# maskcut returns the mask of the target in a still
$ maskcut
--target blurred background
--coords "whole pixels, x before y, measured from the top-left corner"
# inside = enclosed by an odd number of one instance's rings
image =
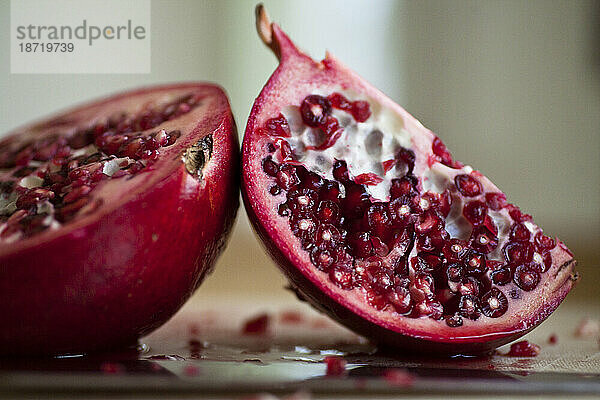
[[[297,43],[317,60],[323,57],[326,49],[390,96],[440,136],[456,157],[486,174],[526,212],[531,213],[548,234],[559,236],[576,253],[583,279],[571,298],[591,297],[596,291],[594,282],[600,275],[600,2],[580,0],[480,1],[321,0],[279,1],[264,1],[272,19],[280,24]],[[10,2],[2,0],[0,4],[0,27],[3,31],[0,49],[4,62],[0,63],[0,132],[5,133],[21,124],[78,102],[134,86],[173,81],[204,80],[220,83],[228,92],[241,138],[252,103],[277,64],[275,58],[259,40],[254,27],[254,0],[207,1],[152,0],[152,73],[141,75],[10,75],[9,50]],[[211,275],[196,296],[207,294],[255,296],[284,295],[285,281],[252,234],[242,207],[230,245]]]

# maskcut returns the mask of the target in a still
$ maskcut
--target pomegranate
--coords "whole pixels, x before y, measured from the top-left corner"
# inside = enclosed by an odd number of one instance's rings
[[[249,117],[242,148],[242,194],[250,220],[271,255],[288,277],[294,290],[320,310],[360,334],[388,346],[421,352],[474,354],[488,351],[522,336],[553,312],[575,283],[573,255],[562,242],[544,235],[529,215],[506,201],[506,196],[483,174],[453,159],[443,142],[404,110],[329,54],[319,63],[299,51],[278,25],[270,22],[263,7],[257,7],[257,26],[260,37],[274,52],[281,62],[259,95]]]
[[[238,207],[238,152],[236,130],[226,95],[220,88],[209,84],[192,83],[147,88],[124,93],[72,109],[49,119],[18,129],[0,143],[0,354],[50,354],[70,352],[85,352],[133,343],[169,319],[193,292],[211,269],[217,256],[223,249]]]

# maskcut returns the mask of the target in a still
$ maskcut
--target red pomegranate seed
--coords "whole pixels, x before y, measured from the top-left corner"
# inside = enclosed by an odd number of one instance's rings
[[[534,241],[537,247],[540,252],[546,252],[552,250],[556,245],[556,244],[555,240],[550,237],[546,236],[540,231],[535,236]]]
[[[456,314],[454,315],[449,315],[445,317],[446,324],[451,327],[458,327],[463,325],[463,320],[461,316]]]
[[[365,101],[352,101],[352,107],[351,112],[354,118],[358,122],[365,122],[369,118],[371,114],[370,107],[369,103]]]
[[[464,317],[474,320],[478,319],[480,315],[479,304],[477,297],[472,295],[462,295],[459,305],[459,313]]]
[[[432,143],[432,150],[435,155],[439,157],[440,161],[445,165],[452,168],[462,168],[463,164],[457,161],[454,161],[451,155],[447,149],[444,143],[436,136]]]
[[[417,178],[411,175],[407,175],[403,177],[398,179],[393,179],[391,185],[390,190],[390,194],[393,199],[395,199],[405,195],[411,195],[416,193],[416,189],[418,184]]]
[[[279,171],[276,175],[276,180],[278,185],[283,189],[288,191],[300,183],[300,181],[297,175],[295,167],[288,164],[283,164]]]
[[[63,199],[64,203],[71,203],[80,198],[87,195],[93,189],[90,187],[85,185],[72,189]]]
[[[505,259],[509,264],[516,265],[521,265],[530,263],[532,261],[534,252],[534,248],[532,244],[528,242],[509,242],[503,249]]]
[[[527,242],[531,239],[531,234],[528,228],[522,223],[515,223],[512,227],[510,233],[510,239],[515,241],[522,242]]]
[[[464,206],[463,210],[463,214],[466,219],[473,225],[479,225],[483,223],[487,214],[487,210],[488,208],[485,203],[480,201],[476,200],[468,203]]]
[[[403,369],[393,368],[395,369],[388,369],[385,371],[383,376],[385,381],[391,386],[398,387],[409,387],[413,385],[416,379],[414,375]]]
[[[492,318],[496,318],[500,317],[505,314],[508,308],[508,301],[505,295],[501,291],[496,288],[492,288],[491,290],[482,296],[480,303],[482,313],[488,317]]]
[[[397,287],[391,291],[387,295],[387,299],[392,305],[398,314],[405,314],[409,313],[412,309],[412,299],[409,290],[401,287]]]
[[[263,335],[267,333],[268,327],[270,322],[270,318],[268,314],[261,314],[257,316],[250,319],[245,322],[242,331],[243,334],[248,335]]]
[[[458,239],[452,239],[444,244],[443,250],[442,250],[445,257],[449,262],[454,262],[461,261],[466,255],[469,250],[466,242]]]
[[[400,147],[395,156],[396,161],[406,166],[408,170],[406,174],[411,175],[413,171],[416,159],[415,153],[411,150],[403,147]]]
[[[273,136],[291,137],[290,130],[287,119],[281,114],[279,114],[278,117],[272,118],[268,120],[265,125],[268,133]]]
[[[327,356],[323,359],[326,365],[326,376],[343,376],[346,372],[346,361],[342,358],[338,356]]]
[[[311,127],[317,127],[324,123],[325,123],[327,115],[331,112],[331,104],[327,98],[317,95],[308,95],[302,102],[300,108],[300,112],[304,123]]]
[[[334,202],[330,200],[324,200],[319,203],[317,210],[317,217],[321,223],[337,223],[339,219],[340,214],[340,210],[338,205]]]
[[[554,333],[553,333],[549,336],[548,341],[548,343],[554,345],[558,343],[558,336]]]
[[[531,343],[526,340],[524,340],[512,344],[509,351],[505,356],[518,357],[536,357],[540,352],[540,348],[538,345]]]
[[[376,185],[382,182],[384,178],[382,178],[376,174],[372,173],[364,173],[355,177],[354,181],[358,184],[367,185]]]
[[[336,265],[330,270],[329,275],[330,280],[334,283],[339,287],[345,290],[349,290],[355,287],[354,277],[352,273],[351,268],[344,266],[340,265]]]
[[[514,281],[519,287],[525,291],[530,291],[536,288],[540,281],[540,277],[539,273],[534,270],[526,265],[520,265],[515,269],[514,276]]]
[[[384,172],[385,173],[389,172],[394,166],[395,166],[396,162],[395,160],[385,160],[387,161],[383,161],[382,164]]]
[[[486,203],[490,209],[495,210],[493,211],[498,211],[504,207],[506,206],[506,198],[505,194],[498,192],[494,193],[486,193],[485,197],[486,199]]]
[[[510,268],[506,266],[497,269],[492,272],[491,275],[492,282],[496,285],[502,286],[508,283],[512,280],[512,274]]]
[[[430,210],[420,215],[417,222],[415,226],[415,231],[419,234],[425,234],[443,227],[443,221],[435,212]]]
[[[455,177],[455,183],[457,188],[464,196],[469,197],[474,197],[479,195],[482,193],[483,189],[481,185],[477,179],[470,175],[464,174],[460,174]]]
[[[338,93],[333,93],[327,97],[333,107],[342,110],[349,112],[351,112],[352,108],[352,104],[342,95]]]

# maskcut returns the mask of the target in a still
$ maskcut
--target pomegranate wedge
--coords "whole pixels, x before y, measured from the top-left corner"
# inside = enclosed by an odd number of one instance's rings
[[[238,208],[238,148],[236,130],[226,95],[220,88],[203,82],[146,88],[127,92],[75,108],[43,121],[18,129],[0,142],[0,354],[35,354],[78,353],[131,344],[169,319],[202,282],[224,247]]]
[[[554,311],[576,281],[572,254],[561,241],[545,236],[529,215],[506,201],[506,197],[486,176],[454,159],[440,139],[404,110],[329,54],[320,63],[303,54],[277,25],[270,22],[261,5],[257,9],[257,26],[260,37],[281,62],[259,95],[249,117],[242,148],[242,193],[248,215],[270,254],[288,276],[295,291],[320,310],[351,329],[384,345],[411,351],[445,354],[473,354],[485,352],[522,336]]]

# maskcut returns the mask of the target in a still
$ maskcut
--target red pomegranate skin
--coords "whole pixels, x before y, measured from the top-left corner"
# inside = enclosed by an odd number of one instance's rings
[[[290,232],[285,218],[278,219],[268,188],[271,183],[262,170],[261,161],[268,153],[263,147],[264,139],[258,133],[267,119],[277,116],[283,107],[301,102],[305,97],[316,92],[331,93],[341,87],[370,97],[402,116],[409,130],[423,131],[426,136],[433,135],[407,112],[361,78],[328,53],[323,61],[318,62],[301,52],[278,25],[269,21],[260,5],[257,9],[257,26],[260,36],[281,62],[256,99],[248,120],[242,147],[242,196],[245,208],[254,229],[266,249],[278,266],[290,281],[290,285],[299,297],[340,323],[382,346],[409,353],[440,355],[470,355],[487,353],[526,334],[548,317],[559,305],[575,284],[577,276],[573,269],[577,263],[561,241],[553,251],[552,280],[547,281],[536,293],[537,300],[522,306],[518,312],[498,323],[492,328],[481,325],[464,328],[459,332],[441,324],[429,324],[419,319],[406,319],[405,323],[398,323],[371,308],[358,306],[351,299],[352,293],[336,289],[316,272],[307,255]]]
[[[137,339],[162,325],[183,305],[211,270],[217,257],[224,248],[238,209],[238,180],[239,150],[235,124],[226,95],[219,87],[204,82],[147,88],[110,97],[91,106],[108,104],[130,96],[143,95],[150,92],[194,88],[202,91],[207,105],[200,110],[188,136],[182,136],[183,141],[175,144],[181,152],[204,136],[213,134],[213,151],[200,179],[188,173],[180,157],[147,174],[141,187],[87,217],[76,221],[58,230],[0,247],[0,354],[32,355],[92,352],[136,343]],[[85,109],[88,105],[66,112],[73,115]]]

